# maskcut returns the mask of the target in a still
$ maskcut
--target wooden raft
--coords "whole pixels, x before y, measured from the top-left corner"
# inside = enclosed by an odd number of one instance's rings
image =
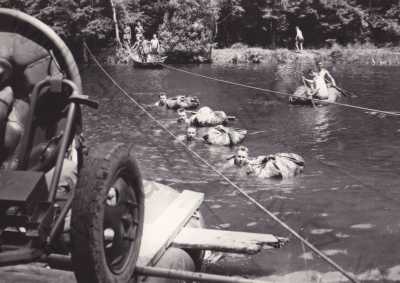
[[[204,194],[191,191],[183,191],[178,198],[169,205],[164,213],[152,224],[145,224],[142,243],[139,255],[138,266],[155,265],[167,248],[171,245],[175,247],[189,249],[208,250],[235,253],[250,254],[254,254],[258,252],[263,248],[272,248],[285,240],[270,234],[249,233],[210,229],[184,227],[201,204],[204,198]]]
[[[142,242],[139,254],[138,265],[143,266],[149,266],[156,265],[158,261],[169,246],[192,249],[196,249],[249,254],[253,254],[258,252],[265,246],[270,248],[283,240],[270,234],[263,234],[196,228],[187,228],[185,226],[193,215],[200,207],[204,198],[204,194],[186,190],[181,193],[153,223],[149,224],[145,224],[144,229]],[[48,282],[71,283],[76,282],[72,272],[45,268],[33,265],[17,265],[17,266],[0,267],[0,283],[7,282]]]
[[[270,234],[264,234],[240,232],[195,228],[183,228],[182,230],[174,240],[172,244],[174,247],[194,249],[218,251],[223,252],[247,254],[254,254],[259,252],[263,248],[272,248],[282,240]]]
[[[159,259],[181,230],[187,223],[194,213],[200,206],[204,198],[204,194],[185,190],[171,203],[163,214],[152,224],[145,224],[143,234],[141,246],[139,254],[138,265],[154,265]]]

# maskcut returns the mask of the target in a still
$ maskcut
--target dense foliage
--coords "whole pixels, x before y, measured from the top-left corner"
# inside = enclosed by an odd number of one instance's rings
[[[195,61],[202,61],[209,57],[212,39],[212,34],[213,16],[210,1],[198,0],[175,0],[169,2],[161,24],[158,31],[160,36],[163,40],[164,49],[174,56],[173,61],[179,60],[186,61],[194,60]]]
[[[53,28],[59,36],[67,42],[73,51],[79,54],[80,49],[82,48],[81,44],[83,39],[90,43],[105,43],[110,37],[113,28],[110,13],[110,8],[107,2],[88,0],[0,0],[0,7],[15,8],[21,10],[41,20]]]
[[[80,0],[0,0],[0,6],[20,9],[44,21],[72,46],[79,47],[83,39],[94,45],[99,46],[115,40],[115,35],[111,2],[116,4],[119,29],[121,33],[125,24],[129,24],[133,28],[137,20],[141,21],[144,27],[146,37],[150,38],[153,33],[158,33],[166,52],[184,57],[206,56],[212,43],[225,47],[240,42],[251,46],[280,47],[293,47],[295,26],[299,26],[303,31],[306,41],[306,46],[321,47],[335,42],[341,44],[369,42],[378,45],[398,44],[400,40],[400,0],[234,0]]]
[[[243,42],[251,45],[292,47],[296,24],[302,29],[308,46],[320,46],[330,44],[334,42],[341,44],[370,42],[378,45],[390,43],[398,44],[400,40],[400,0],[394,0],[289,0],[221,0],[221,16],[227,18],[220,25],[217,40],[221,46],[228,46],[236,42]],[[242,10],[240,14],[230,12],[235,10]]]

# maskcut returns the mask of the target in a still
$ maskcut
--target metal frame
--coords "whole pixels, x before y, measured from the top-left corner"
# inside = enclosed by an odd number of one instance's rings
[[[39,95],[44,88],[57,83],[60,88],[62,95],[67,93],[69,102],[66,118],[66,122],[61,138],[49,191],[48,198],[42,202],[43,206],[40,211],[38,218],[51,216],[54,212],[54,206],[57,188],[60,177],[64,159],[68,146],[72,139],[73,124],[81,121],[77,121],[79,108],[78,104],[85,104],[97,108],[97,103],[89,100],[87,96],[81,95],[82,87],[79,71],[73,56],[69,49],[64,42],[52,29],[42,22],[33,17],[19,11],[4,8],[0,8],[0,17],[4,19],[10,18],[17,21],[17,25],[27,25],[32,27],[46,37],[58,56],[59,62],[65,72],[66,79],[56,79],[49,77],[39,82],[34,86],[31,97],[31,106],[29,115],[26,130],[21,142],[22,147],[18,154],[20,162],[18,166],[19,171],[27,168],[27,157],[31,144],[32,124],[36,103]],[[7,250],[0,251],[0,265],[6,265],[33,261],[45,256],[51,251],[51,245],[62,227],[63,221],[71,205],[74,194],[74,189],[71,193],[59,215],[49,223],[45,223],[45,229],[37,229],[36,233],[46,241],[42,243],[27,239],[28,246],[16,246]],[[50,49],[49,54],[55,59]]]

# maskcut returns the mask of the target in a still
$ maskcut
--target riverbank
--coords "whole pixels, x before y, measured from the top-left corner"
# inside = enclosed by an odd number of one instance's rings
[[[338,47],[319,49],[306,49],[300,52],[296,52],[295,50],[281,49],[272,50],[255,47],[246,47],[218,49],[213,49],[212,58],[213,63],[218,64],[234,63],[241,64],[249,63],[270,64],[282,64],[298,62],[305,65],[320,60],[333,63],[342,63],[362,65],[375,65],[400,66],[400,48],[394,49],[383,49],[370,47],[356,46],[351,47]]]
[[[284,64],[291,64],[296,63],[302,65],[308,65],[312,64],[317,60],[321,60],[333,64],[375,65],[380,66],[400,66],[400,48],[394,49],[364,48],[366,47],[350,47],[314,49],[306,49],[300,52],[294,50],[282,49],[277,49],[273,50],[256,47],[244,47],[236,48],[212,49],[212,63],[219,65],[234,64],[265,64],[269,65]],[[106,47],[96,51],[96,53],[101,62],[108,65],[113,65],[118,64],[118,58],[116,55],[115,47]],[[183,60],[175,60],[171,59],[167,62],[182,64]],[[207,62],[207,60],[199,60],[195,63],[201,63]],[[193,61],[189,60],[184,63],[194,63]]]

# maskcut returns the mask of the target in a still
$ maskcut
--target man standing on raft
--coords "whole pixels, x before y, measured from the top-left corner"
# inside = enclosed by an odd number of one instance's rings
[[[333,86],[336,86],[335,80],[329,72],[329,71],[324,68],[322,63],[323,62],[319,61],[316,63],[317,69],[317,71],[314,71],[310,70],[310,74],[312,78],[312,80],[303,78],[310,86],[311,90],[311,95],[319,99],[326,100],[324,99],[329,99],[329,95],[327,82]]]
[[[323,65],[322,61],[317,61],[316,65],[317,67],[317,75],[322,78],[323,81],[326,82],[330,83],[332,86],[336,86],[336,83],[333,77],[329,72],[329,71],[324,68]]]

